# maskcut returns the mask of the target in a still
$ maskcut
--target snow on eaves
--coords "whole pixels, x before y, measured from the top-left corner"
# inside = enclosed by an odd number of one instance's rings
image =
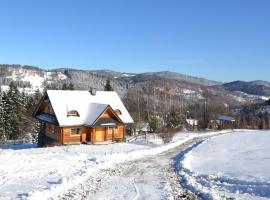
[[[119,109],[122,114],[118,117],[125,123],[134,123],[130,115],[116,92],[110,92],[98,91],[95,95],[91,95],[89,91],[79,91],[57,90],[48,90],[47,93],[60,126],[85,125],[92,125],[97,118],[107,107],[109,104],[114,110]],[[80,117],[74,116],[67,116],[67,112],[71,110],[75,110],[79,113]]]

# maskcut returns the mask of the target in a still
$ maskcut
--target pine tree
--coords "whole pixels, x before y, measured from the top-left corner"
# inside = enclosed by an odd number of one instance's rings
[[[23,91],[20,96],[21,98],[21,111],[20,109],[21,122],[19,125],[20,135],[21,139],[28,143],[32,143],[32,138],[33,130],[34,126],[32,117],[31,117],[33,106],[29,107],[29,103],[33,104],[33,98],[26,95],[24,91]]]
[[[171,111],[167,117],[167,126],[171,128],[179,128],[182,124],[183,123],[181,118],[180,114],[173,110],[174,111]]]
[[[23,104],[23,100],[18,89],[14,82],[11,82],[9,86],[9,90],[3,94],[3,101],[4,119],[6,125],[5,126],[5,132],[8,140],[9,139],[17,139],[21,138],[20,128],[22,121]]]
[[[106,84],[104,88],[104,91],[113,91],[113,89],[111,85],[109,78],[106,82]]]
[[[152,132],[156,133],[157,131],[160,127],[160,121],[158,117],[156,116],[151,116],[149,121],[149,125]]]
[[[37,105],[42,97],[42,94],[39,89],[37,89],[34,94],[33,99],[33,104],[36,105]],[[32,107],[33,112],[34,110],[34,108]]]
[[[33,123],[32,139],[32,143],[38,143],[38,136],[40,133],[42,125],[39,121],[33,118],[32,117]],[[34,111],[34,109],[37,105],[41,99],[43,95],[42,94],[39,90],[36,90],[34,96],[34,100],[32,104],[30,104],[32,102],[29,102],[29,106],[31,106],[32,110],[31,113],[35,112]]]
[[[74,86],[73,83],[69,83],[68,85],[68,83],[64,83],[62,87],[62,90],[74,90]]]
[[[25,102],[25,106],[27,113],[26,111],[23,115],[24,125],[22,128],[22,129],[24,132],[23,138],[25,142],[30,143],[37,143],[38,135],[41,129],[41,125],[39,121],[32,117],[32,115],[34,111],[36,106],[39,102],[42,97],[41,91],[37,89],[35,92],[36,93],[32,96],[27,96],[24,102]]]
[[[1,87],[0,88],[0,144],[3,143],[5,143],[6,138],[5,134],[5,130],[4,115],[5,117],[3,106],[2,98],[2,94]]]

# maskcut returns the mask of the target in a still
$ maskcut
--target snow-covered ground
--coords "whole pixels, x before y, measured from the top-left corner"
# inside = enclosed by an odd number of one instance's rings
[[[184,157],[179,159],[178,167],[180,175],[184,177],[182,181],[192,191],[200,194],[205,199],[220,199],[222,196],[231,197],[238,199],[269,199],[270,197],[270,131],[254,131],[250,132],[236,132],[211,138],[189,149]]]
[[[21,68],[17,70],[8,69],[11,73],[11,76],[7,76],[6,78],[15,81],[20,81],[27,82],[29,83],[31,87],[18,88],[21,93],[23,91],[28,94],[33,94],[38,88],[40,91],[42,90],[44,86],[43,85],[44,81],[46,81],[50,82],[56,78],[56,77],[60,80],[64,80],[67,78],[65,74],[61,72],[52,72],[48,71],[44,72],[42,71],[38,73],[38,72],[26,69]],[[2,91],[7,91],[9,88],[9,86],[7,85],[2,85],[0,86]]]
[[[120,143],[105,145],[79,145],[44,148],[30,148],[34,146],[23,146],[27,149],[0,149],[0,199],[49,199],[51,198],[55,199],[82,184],[91,176],[112,168],[120,164],[127,165],[127,162],[145,158],[148,156],[156,155],[174,148],[188,141],[198,137],[204,137],[219,134],[222,132],[209,132],[207,133],[182,133],[176,134],[171,143],[167,144],[163,144],[161,139],[157,137],[153,138],[135,140],[129,143]]]
[[[240,102],[244,103],[242,102],[253,101],[265,101],[269,100],[270,97],[269,96],[253,95],[249,94],[239,91],[235,91],[234,94],[230,94],[231,98],[232,97],[239,102]]]

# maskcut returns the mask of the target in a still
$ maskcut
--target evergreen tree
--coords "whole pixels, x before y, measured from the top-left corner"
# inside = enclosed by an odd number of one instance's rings
[[[5,132],[8,140],[9,139],[16,139],[21,138],[21,136],[20,129],[22,121],[23,103],[23,98],[22,98],[18,89],[14,82],[11,82],[9,86],[9,90],[3,94],[3,112],[4,110]]]
[[[28,106],[30,101],[33,104],[32,98],[26,95],[24,91],[23,91],[20,96],[21,96],[21,107],[20,112],[21,122],[19,126],[20,134],[21,139],[23,139],[28,143],[32,141],[32,130],[33,126],[31,114],[32,114],[32,108],[31,110]]]
[[[42,97],[42,94],[39,89],[37,89],[34,94],[33,99],[33,104],[36,105],[38,104]],[[34,111],[34,107],[32,110]]]
[[[104,91],[113,91],[113,89],[111,85],[109,78],[106,82],[106,84],[104,88]]]
[[[28,143],[36,143],[38,134],[40,131],[41,126],[40,122],[32,117],[32,114],[38,101],[41,99],[42,95],[38,89],[33,96],[26,95],[24,91],[20,93],[15,83],[11,82],[9,86],[9,91],[2,93],[0,90],[0,144],[5,142],[7,140],[11,140],[22,139]]]
[[[37,143],[38,136],[40,129],[41,125],[39,121],[32,117],[32,115],[34,111],[36,106],[40,100],[41,98],[41,94],[38,89],[33,96],[31,96],[27,97],[25,106],[28,112],[27,112],[25,116],[24,131],[24,137],[25,142],[30,143]]]
[[[156,133],[158,129],[159,129],[161,124],[160,125],[160,121],[158,117],[156,116],[151,116],[149,121],[149,125],[152,132]]]
[[[74,86],[73,83],[64,83],[62,87],[62,90],[74,90]]]
[[[182,124],[183,123],[181,118],[180,114],[173,110],[174,111],[171,111],[167,117],[167,127],[172,128],[179,128]]]
[[[5,134],[5,130],[4,115],[5,117],[3,106],[2,99],[2,95],[1,86],[0,89],[0,144],[3,143],[5,143],[6,138]]]

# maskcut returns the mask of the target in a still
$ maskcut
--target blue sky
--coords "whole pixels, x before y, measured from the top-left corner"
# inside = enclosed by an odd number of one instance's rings
[[[222,81],[243,80],[255,80],[260,79],[270,81],[270,0],[152,0],[45,0],[41,1],[33,0],[0,0],[0,63],[31,65],[37,66],[47,69],[62,67],[69,67],[81,69],[109,69],[118,71],[135,72],[161,71],[166,70]]]

